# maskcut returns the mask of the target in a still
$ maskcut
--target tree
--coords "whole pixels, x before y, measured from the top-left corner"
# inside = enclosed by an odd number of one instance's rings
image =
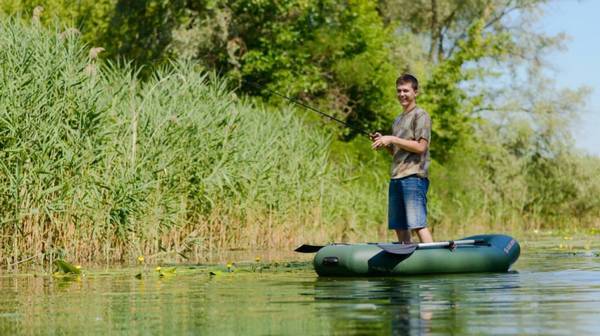
[[[397,71],[390,58],[391,32],[384,27],[373,2],[365,0],[350,0],[346,1],[324,0],[315,1],[295,0],[273,1],[237,0],[235,1],[209,2],[203,6],[191,7],[179,29],[174,34],[175,38],[171,49],[174,53],[198,60],[207,66],[238,79],[242,90],[251,94],[278,99],[269,93],[273,90],[315,104],[358,128],[375,129],[383,127],[395,113],[393,84]],[[353,136],[352,129],[346,136]]]
[[[558,47],[565,36],[560,35],[552,37],[535,32],[531,27],[531,23],[538,15],[545,0],[420,0],[416,1],[400,0],[381,0],[377,7],[387,26],[393,27],[397,35],[410,35],[422,43],[414,43],[423,46],[421,53],[416,53],[414,57],[427,57],[427,62],[417,58],[407,59],[402,51],[396,51],[395,58],[405,57],[409,69],[417,72],[424,83],[420,103],[427,107],[434,119],[433,142],[433,157],[443,162],[449,159],[456,148],[460,149],[462,140],[470,138],[481,112],[494,110],[494,98],[498,94],[487,84],[501,77],[503,72],[516,71],[524,66],[540,64],[542,56],[547,50]]]

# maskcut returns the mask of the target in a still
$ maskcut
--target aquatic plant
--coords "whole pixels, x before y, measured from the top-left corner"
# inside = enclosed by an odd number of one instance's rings
[[[361,171],[342,173],[348,166],[332,167],[329,161],[330,137],[311,127],[290,108],[273,109],[236,95],[227,89],[227,82],[209,73],[198,71],[193,64],[177,63],[158,71],[146,82],[138,81],[134,70],[126,64],[97,63],[75,35],[24,24],[13,18],[0,23],[0,140],[0,208],[1,260],[21,260],[33,253],[43,253],[51,259],[57,247],[73,260],[134,260],[136,255],[153,256],[172,251],[174,255],[200,257],[206,252],[231,247],[252,248],[292,246],[304,239],[332,239],[344,231],[348,234],[363,234],[366,226],[376,226],[383,217],[383,205],[372,206],[355,186],[354,175]],[[386,187],[382,178],[377,190]],[[90,63],[96,68],[89,72]]]

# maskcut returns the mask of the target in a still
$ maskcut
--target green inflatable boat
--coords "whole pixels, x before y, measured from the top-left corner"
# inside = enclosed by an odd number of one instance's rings
[[[303,245],[295,251],[302,252],[317,252],[314,261],[314,267],[319,276],[397,276],[431,274],[492,272],[506,272],[509,268],[518,258],[520,254],[520,247],[517,241],[511,237],[504,235],[491,235],[473,236],[454,241],[418,244],[379,243],[349,244],[333,244],[322,246]]]

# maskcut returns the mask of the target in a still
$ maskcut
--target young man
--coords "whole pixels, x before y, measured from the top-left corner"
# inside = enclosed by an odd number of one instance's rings
[[[427,227],[426,217],[427,213],[426,205],[427,201],[426,196],[429,184],[428,175],[428,170],[430,162],[429,146],[431,133],[431,119],[427,112],[416,105],[416,98],[418,94],[418,80],[413,76],[405,73],[396,80],[397,97],[404,111],[394,121],[392,135],[382,136],[379,132],[372,135],[372,148],[377,150],[385,147],[393,156],[391,179],[389,187],[388,220],[388,227],[396,231],[398,239],[401,243],[411,243],[411,230],[415,230],[420,240],[425,243],[433,241],[431,234]]]

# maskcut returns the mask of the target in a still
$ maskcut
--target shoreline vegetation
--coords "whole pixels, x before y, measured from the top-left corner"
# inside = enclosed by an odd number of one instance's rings
[[[74,262],[130,262],[139,256],[170,256],[175,260],[203,260],[207,254],[230,249],[291,249],[302,243],[349,242],[388,240],[393,236],[386,230],[386,194],[389,160],[384,154],[370,151],[367,138],[343,139],[331,126],[293,106],[273,103],[232,90],[233,80],[217,76],[213,71],[192,61],[172,61],[140,79],[140,70],[129,63],[98,59],[99,49],[88,46],[74,29],[51,29],[13,17],[0,22],[0,266],[11,266],[27,261],[40,264],[62,257]],[[583,229],[595,235],[600,227],[600,185],[596,172],[600,171],[600,159],[569,150],[571,142],[556,142],[553,134],[532,140],[536,135],[536,126],[485,123],[480,121],[470,136],[477,140],[464,142],[433,162],[430,195],[430,224],[437,240],[455,239],[463,235],[491,231],[515,234],[543,230]]]
[[[168,251],[199,256],[213,249],[260,247],[289,247],[300,241],[325,240],[345,233],[351,237],[367,233],[383,216],[382,207],[362,200],[360,194],[352,191],[365,180],[356,181],[361,168],[350,163],[334,166],[329,160],[330,136],[304,124],[291,108],[279,110],[237,96],[226,88],[226,82],[208,73],[195,71],[191,64],[173,64],[171,69],[158,71],[152,79],[140,84],[133,69],[125,65],[101,65],[90,74],[89,65],[96,65],[87,57],[85,48],[75,37],[61,38],[61,34],[13,22],[1,26],[3,84],[1,90],[1,148],[2,260],[14,262],[38,253],[67,255],[74,260],[118,260]],[[370,195],[383,194],[384,179],[378,188]]]

